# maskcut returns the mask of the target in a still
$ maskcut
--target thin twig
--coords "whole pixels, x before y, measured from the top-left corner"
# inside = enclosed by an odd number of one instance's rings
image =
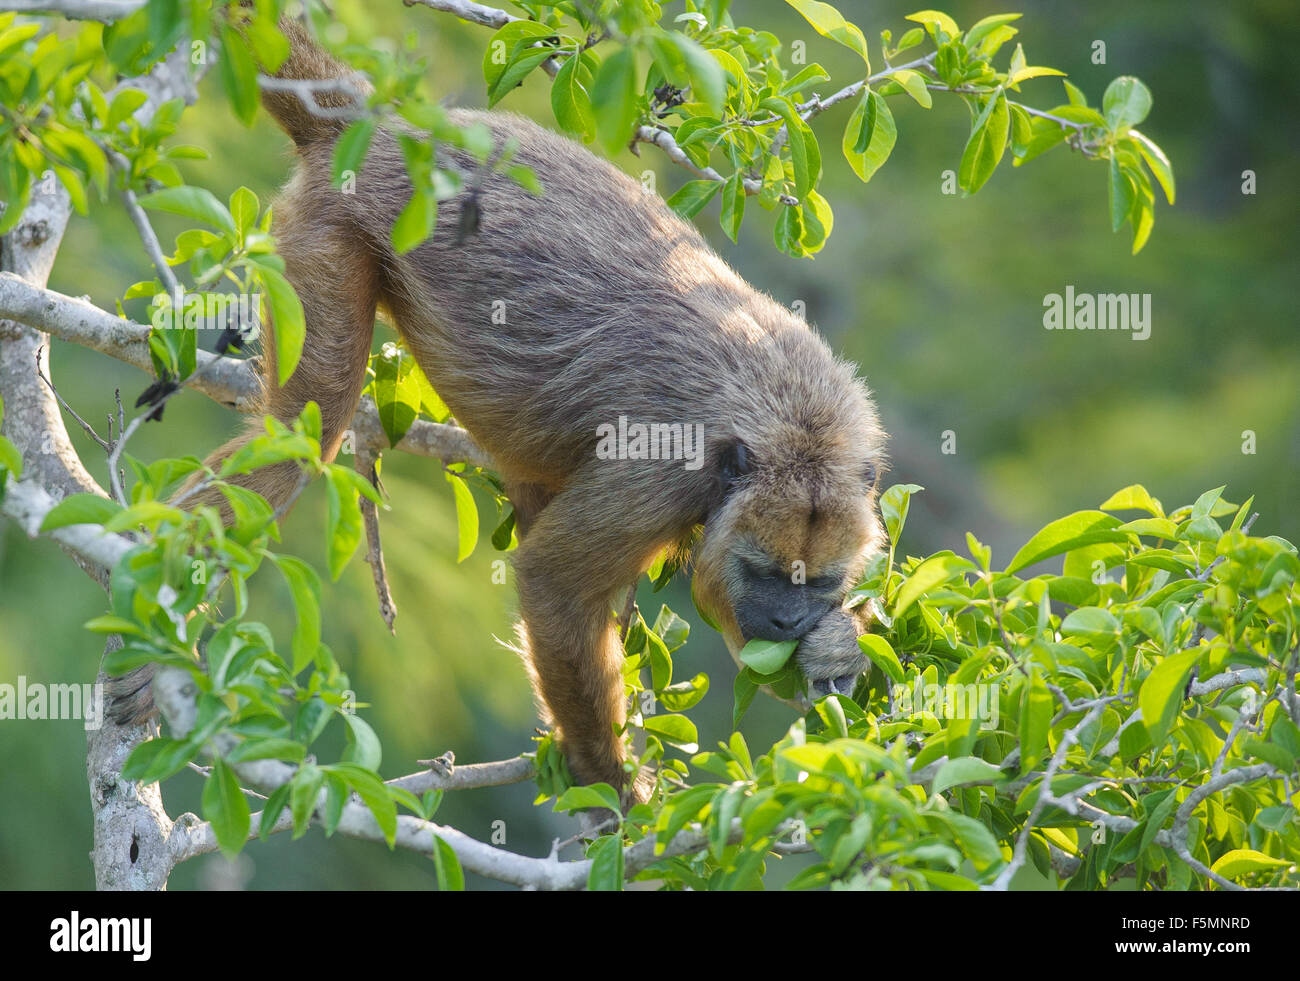
[[[359,502],[367,543],[366,561],[371,569],[378,599],[380,613],[391,634],[395,634],[395,619],[397,611],[388,580],[381,541],[377,504],[364,494],[360,494]],[[358,448],[355,453],[354,462],[356,470],[378,490],[380,486],[378,474],[378,457],[368,450]]]
[[[41,357],[42,349],[38,348],[36,354],[36,370],[38,375],[46,385],[64,410],[68,412],[90,437],[103,449],[107,452],[111,451],[111,442],[99,436],[92,426],[79,415],[61,396],[48,376],[41,369]],[[112,418],[110,414],[110,440]]]

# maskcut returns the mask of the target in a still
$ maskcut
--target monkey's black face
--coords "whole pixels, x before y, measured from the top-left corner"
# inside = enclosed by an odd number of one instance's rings
[[[809,581],[802,562],[796,561],[787,569],[780,566],[753,543],[747,542],[740,545],[732,555],[733,575],[729,577],[734,615],[743,640],[761,639],[775,641],[795,640],[803,637],[831,610],[840,604],[844,576],[825,573]]]
[[[867,663],[856,638],[867,629],[857,612],[842,609],[845,593],[884,539],[875,509],[876,461],[863,450],[849,444],[839,455],[814,446],[779,464],[744,446],[722,455],[717,479],[723,493],[705,525],[703,537],[694,551],[694,593],[700,608],[714,615],[734,657],[750,640],[799,641],[795,655],[813,696],[849,692]]]

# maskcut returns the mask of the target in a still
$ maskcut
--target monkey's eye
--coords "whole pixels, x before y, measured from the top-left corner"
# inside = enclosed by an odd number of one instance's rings
[[[863,483],[868,492],[874,489],[879,476],[878,468],[874,462],[867,462],[863,469]]]
[[[752,472],[753,462],[751,453],[743,442],[738,441],[725,449],[719,463],[720,475],[725,486],[731,488],[743,477]]]

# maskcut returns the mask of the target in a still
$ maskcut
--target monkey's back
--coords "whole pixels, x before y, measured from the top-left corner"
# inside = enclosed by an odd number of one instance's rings
[[[363,228],[382,268],[384,302],[430,379],[457,417],[499,461],[539,473],[568,472],[591,456],[598,426],[626,416],[630,421],[705,424],[710,443],[739,428],[761,443],[761,428],[853,429],[869,409],[862,383],[797,316],[747,283],[711,250],[693,226],[677,216],[654,194],[582,146],[521,117],[508,113],[456,111],[456,122],[487,124],[498,147],[517,142],[513,161],[533,168],[543,192],[534,196],[505,174],[491,173],[479,186],[440,203],[436,233],[404,257],[392,253],[388,232],[411,192],[400,150],[389,134],[377,134],[351,197],[327,186],[329,145],[312,150],[288,199],[291,205],[345,210]],[[471,156],[439,147],[473,187],[479,166]],[[477,230],[461,235],[464,209],[477,209]]]

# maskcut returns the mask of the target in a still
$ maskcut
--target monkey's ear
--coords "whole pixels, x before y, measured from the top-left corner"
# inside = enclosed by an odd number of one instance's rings
[[[719,478],[724,490],[729,490],[743,477],[752,472],[754,464],[753,455],[742,441],[736,440],[723,449],[719,462]]]

